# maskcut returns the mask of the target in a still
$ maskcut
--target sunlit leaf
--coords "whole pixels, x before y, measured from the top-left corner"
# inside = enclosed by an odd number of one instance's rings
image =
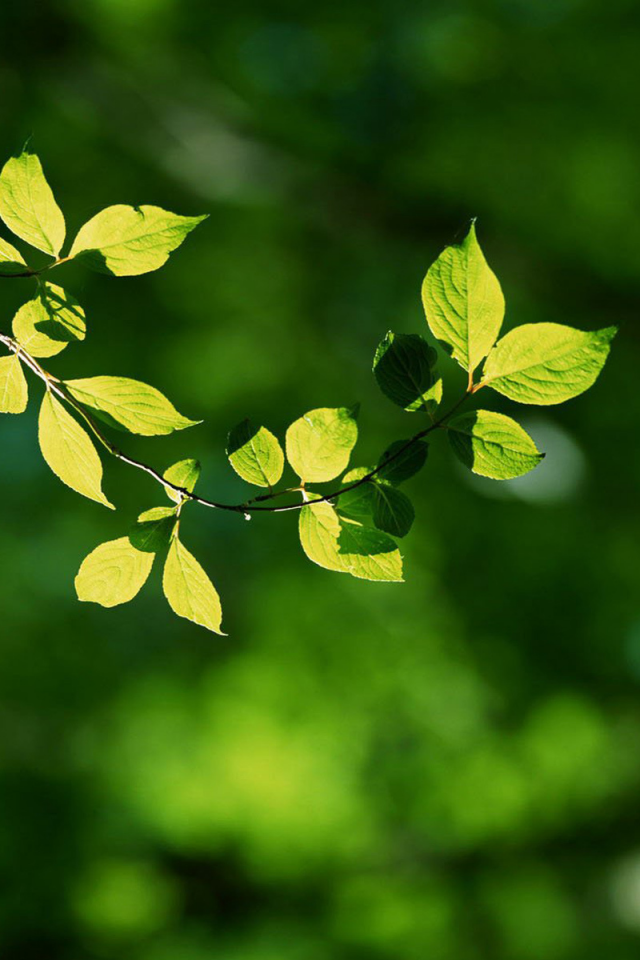
[[[319,408],[309,412],[292,424],[288,429],[286,435],[286,447],[287,459],[298,476],[305,482],[324,482],[335,478],[346,469],[354,446],[357,440],[358,432],[354,408]]]
[[[339,554],[347,565],[349,574],[357,578],[367,580],[401,582],[403,579],[402,558],[395,542],[388,536],[378,530],[345,519],[341,524],[341,530],[338,539],[338,548]]]
[[[113,505],[107,500],[101,488],[103,471],[101,461],[89,435],[68,412],[59,400],[47,390],[42,403],[39,419],[39,442],[43,457],[53,472],[66,484],[78,493],[113,509]]]
[[[491,349],[499,333],[504,316],[505,303],[499,282],[487,264],[477,239],[473,224],[462,244],[447,247],[429,270],[423,283],[422,294],[428,324],[432,333],[463,368],[472,372]]]
[[[0,276],[7,276],[23,274],[28,268],[24,259],[19,251],[4,239],[0,238]]]
[[[224,635],[221,630],[222,611],[219,597],[213,585],[202,567],[180,541],[177,536],[174,535],[165,564],[163,578],[163,589],[170,606],[176,614],[219,634]]]
[[[345,518],[340,518],[333,506],[326,502],[315,503],[311,501],[300,510],[299,533],[302,547],[309,559],[326,569],[350,574],[361,579],[389,581],[402,581],[402,558],[395,542],[384,533]]]
[[[127,536],[119,539],[103,543],[93,550],[83,561],[75,579],[76,592],[79,600],[93,602],[105,607],[111,607],[128,602],[136,596],[148,578],[154,562],[155,554],[137,549]]]
[[[201,469],[200,463],[194,459],[186,459],[175,463],[164,472],[164,478],[171,483],[192,493],[196,485],[200,475]],[[174,490],[166,486],[166,492],[169,497],[177,503],[181,501],[181,496]]]
[[[145,436],[163,435],[192,426],[199,422],[190,420],[180,415],[167,398],[156,389],[142,382],[124,377],[100,376],[91,378],[65,381],[65,386],[73,397],[84,406],[95,411],[98,416],[111,426]]]
[[[517,327],[504,336],[495,346],[484,364],[483,382],[514,401],[538,405],[549,405],[563,402],[584,392],[595,382],[609,354],[611,342],[617,331],[613,326],[593,332],[585,332],[560,324],[541,322]]]
[[[118,276],[140,275],[160,268],[191,231],[207,217],[183,217],[154,206],[142,206],[114,205],[103,210],[86,223],[80,230],[72,245],[70,256],[97,271]]]
[[[463,414],[450,422],[448,428],[449,440],[454,451],[461,462],[475,473],[493,479],[504,480],[524,475],[534,468],[543,458],[532,439],[518,423],[505,415],[484,410]]]
[[[28,401],[28,385],[23,371],[21,362],[16,355],[0,358],[0,413],[20,414],[26,409]]]
[[[269,487],[277,484],[282,475],[284,464],[284,454],[277,438],[267,428],[254,426],[249,419],[245,419],[230,432],[227,444],[227,453],[231,466],[246,482],[263,487]]]
[[[158,552],[168,547],[176,522],[176,511],[174,507],[159,506],[148,510],[139,515],[136,522],[129,532],[128,536],[132,544],[139,550],[146,552]]]
[[[40,161],[36,155],[25,151],[19,157],[11,158],[5,165],[0,175],[0,216],[9,229],[17,236],[34,247],[54,257],[58,256],[65,238],[65,224],[63,215],[44,176]]]
[[[32,356],[42,358],[57,355],[71,342],[84,340],[86,332],[85,313],[75,298],[61,287],[47,282],[40,283],[37,296],[23,305],[13,318],[13,335],[18,341]]]

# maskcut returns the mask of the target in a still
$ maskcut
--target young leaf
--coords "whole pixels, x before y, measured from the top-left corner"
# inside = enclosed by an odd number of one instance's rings
[[[429,401],[440,402],[437,394],[434,368],[437,358],[436,351],[432,348],[418,335],[393,334],[390,330],[377,348],[373,364],[374,375],[381,390],[387,397],[407,411],[427,410]]]
[[[154,206],[142,206],[114,205],[103,210],[86,223],[80,230],[72,245],[70,256],[97,271],[117,276],[133,276],[153,271],[163,266],[170,254],[205,217],[183,217]]]
[[[161,506],[149,509],[138,516],[137,521],[128,533],[130,543],[140,551],[155,553],[167,547],[176,524],[176,512],[174,507]]]
[[[326,569],[346,573],[361,579],[389,581],[402,581],[402,559],[394,541],[383,533],[350,520],[340,518],[333,507],[327,502],[316,503],[312,501],[301,508],[299,520],[299,533],[302,547],[309,559]]]
[[[286,447],[287,459],[298,476],[305,482],[324,482],[333,479],[343,472],[348,464],[351,452],[357,440],[358,431],[353,408],[319,408],[309,412],[292,424],[288,429],[286,435]]]
[[[560,324],[541,322],[517,327],[505,335],[496,345],[486,360],[482,382],[511,399],[523,403],[546,405],[561,403],[584,392],[595,382],[609,354],[611,342],[617,331],[614,326],[593,332],[585,332]]]
[[[395,485],[400,484],[414,475],[421,470],[426,461],[428,453],[428,443],[422,440],[415,441],[407,447],[408,440],[401,440],[391,444],[379,459],[378,464],[383,465],[377,475],[378,479],[384,480]]]
[[[5,276],[9,276],[17,274],[23,274],[28,268],[26,263],[20,252],[4,239],[0,238],[0,275]]]
[[[238,475],[247,482],[262,487],[269,487],[277,484],[282,475],[284,464],[284,454],[277,438],[264,427],[256,427],[246,418],[230,432],[227,445],[227,455],[231,465]]]
[[[176,614],[223,636],[221,629],[222,612],[219,596],[204,570],[176,536],[174,536],[166,560],[163,577],[163,589],[170,606]]]
[[[79,600],[93,602],[109,608],[132,600],[138,593],[148,578],[154,562],[155,553],[138,550],[126,536],[100,545],[87,556],[82,563],[75,579],[76,592]]]
[[[200,463],[194,459],[185,459],[174,464],[167,469],[164,473],[164,479],[192,493],[199,478],[201,469]],[[168,497],[178,503],[181,499],[180,495],[170,487],[165,488]]]
[[[20,414],[26,409],[28,400],[28,386],[19,358],[15,355],[0,358],[0,413]]]
[[[63,288],[48,282],[42,282],[36,297],[22,306],[15,315],[13,321],[13,331],[15,339],[34,357],[50,357],[58,354],[71,342],[84,340],[86,332],[85,313],[77,301]]]
[[[171,403],[156,389],[146,384],[129,378],[108,376],[100,376],[91,378],[65,381],[65,386],[76,400],[85,406],[95,411],[97,416],[111,426],[144,436],[165,435],[177,430],[181,430],[201,422],[189,420],[178,413]]]
[[[446,248],[427,273],[422,290],[423,303],[430,330],[459,364],[471,373],[488,353],[497,339],[504,316],[505,303],[499,282],[487,264],[476,237],[475,225],[473,223],[462,244]]]
[[[115,509],[102,492],[102,464],[90,437],[59,401],[48,390],[44,397],[39,416],[39,440],[41,451],[45,460],[53,472],[66,484],[77,492],[110,508]]]
[[[58,256],[65,237],[65,224],[63,215],[44,176],[40,161],[36,155],[24,151],[19,157],[11,158],[5,165],[0,175],[0,216],[7,226],[14,234],[34,247],[54,257]]]
[[[535,467],[545,456],[538,451],[533,440],[519,424],[505,415],[485,410],[460,415],[450,422],[448,430],[449,439],[453,450],[463,464],[479,475],[499,480],[510,479],[524,475]]]

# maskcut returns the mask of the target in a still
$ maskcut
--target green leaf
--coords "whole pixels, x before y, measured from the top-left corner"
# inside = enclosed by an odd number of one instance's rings
[[[557,404],[577,396],[593,385],[603,367],[609,353],[611,342],[617,331],[614,326],[593,332],[584,332],[564,325],[544,322],[516,327],[501,339],[490,354],[485,364],[482,382],[516,402],[540,405]]]
[[[71,342],[83,340],[86,333],[85,312],[72,295],[59,286],[46,282],[42,282],[36,297],[22,306],[15,315],[13,321],[13,331],[15,339],[34,357],[50,357],[58,354]]]
[[[437,358],[436,351],[427,344],[421,336],[398,334],[389,331],[379,345],[374,358],[373,369],[376,380],[383,393],[392,401],[407,411],[429,410],[429,401],[439,402],[434,369]],[[439,391],[441,396],[442,388],[440,383]]]
[[[423,302],[429,328],[433,334],[460,365],[471,373],[491,349],[497,338],[503,321],[505,308],[504,299],[499,282],[487,264],[476,237],[475,225],[473,223],[462,244],[446,248],[429,270],[424,281],[422,291]]]
[[[72,245],[70,256],[97,271],[117,276],[134,276],[157,270],[166,262],[171,252],[177,248],[191,231],[207,217],[183,217],[154,206],[142,206],[114,205],[103,210],[86,223],[80,230]]]
[[[337,501],[337,509],[339,514],[358,521],[364,525],[373,524],[377,529],[397,537],[403,537],[409,532],[415,518],[414,506],[406,495],[387,482],[373,478],[350,490],[343,492]],[[361,478],[371,471],[367,468],[350,471],[343,479],[343,484],[347,485]]]
[[[163,583],[164,593],[172,609],[176,614],[219,634],[224,635],[221,629],[222,612],[219,596],[204,570],[176,536],[174,535],[164,568]]]
[[[164,479],[192,493],[200,476],[201,468],[200,463],[194,459],[186,459],[178,462],[169,467],[164,473]],[[180,495],[169,487],[165,488],[168,497],[178,503],[181,501]]]
[[[483,410],[462,415],[451,421],[448,427],[449,440],[457,457],[476,474],[498,480],[510,479],[524,475],[534,468],[545,456],[538,451],[533,440],[517,422],[502,414]]]
[[[0,413],[20,414],[25,411],[28,401],[28,386],[19,358],[15,355],[0,358]]]
[[[406,494],[387,483],[374,481],[375,496],[373,514],[373,521],[377,529],[397,537],[403,537],[407,535],[413,524],[415,517],[415,512],[412,504]]]
[[[73,397],[83,405],[95,411],[99,418],[113,427],[144,436],[165,435],[177,430],[181,430],[201,422],[189,420],[178,413],[171,403],[157,389],[139,381],[123,377],[99,376],[91,378],[65,381],[65,386]]]
[[[4,276],[8,276],[25,273],[28,268],[26,263],[20,252],[4,239],[0,238],[0,275]]]
[[[383,465],[377,474],[378,478],[397,485],[408,479],[421,470],[426,461],[428,453],[428,443],[422,440],[414,441],[407,447],[408,440],[400,440],[391,444],[379,459],[378,465]]]
[[[175,507],[168,507],[163,506],[150,509],[139,515],[136,523],[129,532],[129,540],[139,551],[157,553],[168,545],[177,521]]]
[[[226,451],[231,465],[238,475],[247,482],[262,487],[270,487],[278,483],[282,475],[284,464],[284,454],[277,438],[265,427],[256,427],[246,418],[230,432]]]
[[[357,440],[358,432],[355,416],[356,411],[352,408],[319,408],[309,412],[292,424],[288,429],[286,435],[286,448],[287,458],[293,469],[303,482],[324,482],[335,478],[347,467],[352,450]]]
[[[309,503],[300,510],[299,533],[302,547],[309,559],[323,568],[349,574],[360,579],[387,581],[402,581],[402,558],[394,541],[383,533],[347,519],[341,519],[334,508],[327,502]]]
[[[5,165],[0,175],[0,216],[7,226],[14,234],[34,247],[54,257],[58,256],[65,238],[65,224],[63,215],[44,176],[40,161],[36,155],[24,151],[19,157],[10,159]]]
[[[138,593],[148,578],[154,562],[155,553],[138,550],[127,536],[100,545],[87,556],[82,563],[75,579],[76,592],[79,600],[93,602],[109,608],[132,600]]]
[[[115,509],[105,497],[101,487],[103,470],[100,459],[88,434],[67,411],[63,405],[48,390],[44,397],[39,416],[39,441],[42,454],[49,467],[64,483],[77,492],[110,508]]]
[[[364,523],[372,522],[374,508],[375,494],[373,482],[367,481],[354,488],[341,493],[337,503],[337,508],[340,514]],[[351,470],[343,477],[342,484],[346,487],[368,475],[372,468],[366,467],[359,467]]]

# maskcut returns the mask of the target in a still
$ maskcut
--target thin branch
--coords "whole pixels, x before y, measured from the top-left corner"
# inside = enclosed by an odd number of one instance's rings
[[[34,269],[28,268],[21,272],[17,273],[0,273],[0,279],[5,279],[36,278],[52,269],[65,263],[71,260],[73,258],[67,256],[55,260],[38,269]]]
[[[13,338],[0,332],[0,341],[40,378],[49,390],[70,406],[85,422],[105,450],[115,458],[147,474],[164,487],[172,490],[179,495],[182,501],[188,500],[206,507],[244,514],[247,518],[250,514],[259,512],[282,513],[301,509],[307,501],[305,497],[301,502],[279,506],[260,506],[256,503],[274,499],[285,494],[300,492],[301,486],[261,495],[240,504],[221,503],[200,496],[167,480],[153,467],[125,454],[106,437],[91,415],[84,408],[67,390],[63,381],[50,374]],[[355,481],[318,498],[314,499],[314,503],[329,502],[337,499],[345,493],[361,486],[375,478],[379,472],[388,466],[419,441],[443,425],[458,409],[475,390],[471,385],[452,408],[425,428],[417,432],[391,455],[387,457],[367,474]]]

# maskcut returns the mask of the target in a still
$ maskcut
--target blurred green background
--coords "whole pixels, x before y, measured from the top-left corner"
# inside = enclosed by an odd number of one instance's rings
[[[126,440],[127,450],[163,466],[186,455],[203,460],[202,493],[235,501],[247,493],[223,456],[227,430],[247,415],[281,432],[306,409],[362,402],[357,462],[369,462],[392,440],[413,433],[416,421],[379,396],[369,369],[375,346],[387,329],[426,333],[418,291],[428,264],[477,217],[480,239],[507,297],[507,324],[550,320],[588,329],[621,324],[611,358],[594,390],[560,408],[541,409],[523,420],[549,457],[532,477],[502,485],[464,475],[437,436],[426,471],[408,485],[419,517],[405,545],[407,584],[369,584],[322,571],[301,555],[294,515],[243,519],[191,508],[183,537],[219,586],[229,638],[218,638],[173,617],[156,577],[132,605],[111,611],[76,603],[72,580],[82,557],[100,541],[122,535],[138,511],[162,501],[153,482],[116,462],[106,464],[106,493],[122,508],[115,515],[75,496],[50,474],[37,452],[35,385],[28,415],[0,422],[0,884],[0,956],[5,960],[587,960],[636,960],[640,946],[640,611],[637,303],[640,295],[640,113],[637,108],[640,20],[633,0],[478,0],[212,3],[207,0],[62,0],[4,5],[0,86],[2,160],[32,138],[72,232],[108,203],[150,203],[209,218],[159,272],[128,281],[90,274],[71,264],[57,275],[88,311],[89,339],[49,364],[60,375],[128,374],[155,384],[202,427],[170,438]],[[3,329],[32,286],[16,281],[1,287]],[[443,360],[450,400],[462,378],[454,364]],[[494,409],[516,410],[495,396]]]

